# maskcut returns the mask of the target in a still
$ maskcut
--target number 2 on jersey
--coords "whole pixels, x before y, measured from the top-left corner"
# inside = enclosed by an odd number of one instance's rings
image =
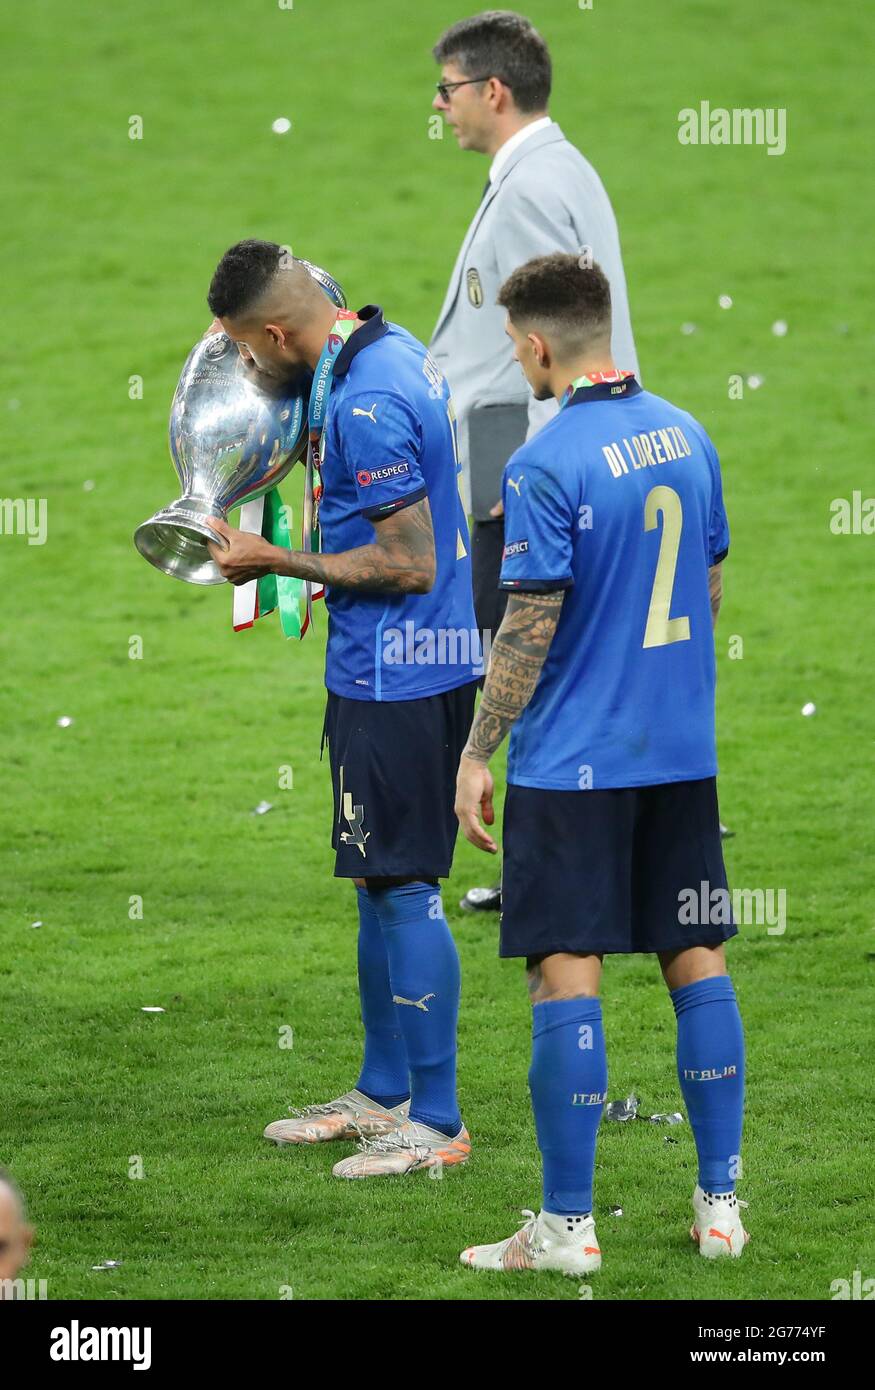
[[[644,513],[644,530],[648,532],[656,529],[660,511],[663,519],[659,551],[643,643],[644,648],[656,647],[690,639],[690,625],[688,616],[669,618],[683,520],[681,498],[672,488],[658,484],[646,495]]]

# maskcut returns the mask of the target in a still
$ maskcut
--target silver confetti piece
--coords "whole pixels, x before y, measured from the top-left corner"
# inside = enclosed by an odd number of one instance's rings
[[[732,297],[726,294],[719,295],[718,304],[722,309],[727,310],[733,306],[733,302]]]
[[[159,1006],[142,1006],[140,1011],[157,1013],[166,1011],[163,1007]]]
[[[262,815],[267,813],[273,808],[272,804],[266,801],[260,801],[251,814],[258,815]]]
[[[610,1102],[606,1104],[603,1114],[604,1119],[613,1121],[624,1122],[636,1117],[639,1103],[637,1098],[632,1093],[626,1100]]]
[[[696,332],[696,325],[690,322],[686,322],[681,325],[680,330],[682,334],[688,336]]]
[[[117,1268],[124,1262],[120,1260],[107,1260],[100,1264],[93,1265],[91,1268],[95,1271],[103,1271]]]
[[[809,701],[804,704],[801,710],[802,715],[806,717],[812,717],[816,712],[816,705],[812,702]]]
[[[72,726],[74,719],[68,716],[62,716],[57,719],[57,727],[66,728]]]

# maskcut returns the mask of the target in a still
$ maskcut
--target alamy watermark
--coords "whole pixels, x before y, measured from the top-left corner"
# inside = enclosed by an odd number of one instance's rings
[[[870,1301],[875,1300],[875,1278],[863,1278],[861,1270],[855,1269],[850,1280],[843,1278],[834,1279],[830,1285],[831,1301]]]
[[[698,926],[705,925],[728,926],[734,923],[738,925],[766,925],[768,934],[783,935],[786,929],[786,888],[755,889],[737,888],[732,890],[722,887],[712,889],[708,881],[702,881],[698,886],[682,889],[678,895],[678,923],[683,926]]]
[[[875,534],[875,497],[863,497],[861,490],[854,490],[849,498],[834,498],[830,503],[830,532],[839,535],[852,534],[859,535],[863,534],[870,535]]]
[[[20,1278],[0,1278],[0,1301],[35,1301],[48,1299],[47,1280],[43,1279],[36,1280],[32,1278]]]
[[[47,537],[47,498],[0,498],[0,536],[26,536],[28,545],[45,545]]]
[[[387,628],[383,632],[383,664],[387,666],[409,665],[424,666],[471,666],[475,675],[480,676],[488,666],[492,635],[487,629],[482,636],[478,628],[418,628],[413,620],[406,620],[402,627]]]
[[[60,1325],[52,1329],[49,1356],[54,1362],[69,1361],[131,1362],[133,1370],[148,1370],[151,1366],[151,1327],[83,1326],[78,1319],[73,1319],[69,1326]]]
[[[709,101],[701,101],[698,108],[685,108],[678,112],[678,141],[685,145],[753,145],[766,146],[768,156],[783,155],[787,145],[786,135],[787,113],[786,108],[711,108]]]

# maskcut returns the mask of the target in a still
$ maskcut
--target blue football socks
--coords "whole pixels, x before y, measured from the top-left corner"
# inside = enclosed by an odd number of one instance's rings
[[[358,888],[357,892],[359,909],[358,972],[362,1021],[364,1026],[365,1042],[362,1067],[356,1088],[387,1109],[399,1104],[409,1096],[409,1083],[407,1053],[390,987],[388,958],[379,919],[366,889]]]
[[[460,989],[460,973],[457,949],[444,916],[438,886],[422,881],[368,892],[379,920],[388,959],[389,975],[397,1019],[405,1040],[410,1079],[410,1118],[454,1137],[462,1126],[456,1095],[456,1039]]]
[[[698,1185],[706,1192],[720,1195],[734,1191],[740,1155],[743,1114],[745,1057],[742,1025],[731,979],[725,975],[700,980],[670,992],[677,1018],[677,1063],[679,1079],[697,1149],[699,1164]]]
[[[559,1215],[591,1213],[596,1140],[607,1092],[607,1062],[600,1001],[597,997],[538,1002],[533,1005],[533,1043],[529,1082],[543,1167],[543,1210]]]

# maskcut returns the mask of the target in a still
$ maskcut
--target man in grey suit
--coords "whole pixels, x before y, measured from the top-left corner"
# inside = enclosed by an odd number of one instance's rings
[[[497,588],[505,537],[500,498],[504,466],[511,454],[557,411],[556,401],[537,403],[516,360],[505,330],[505,312],[495,304],[499,288],[510,273],[531,258],[555,251],[573,252],[601,265],[610,282],[613,320],[612,355],[619,368],[638,372],[618,230],[610,201],[598,175],[547,114],[552,72],[549,50],[527,18],[509,11],[488,11],[450,26],[432,50],[442,69],[434,104],[456,136],[460,147],[490,156],[489,179],[457,258],[430,346],[451,387],[457,415],[465,504],[472,517],[472,576],[478,625],[492,636],[499,628],[507,597]],[[461,905],[478,910],[500,908],[500,889],[471,889]]]

